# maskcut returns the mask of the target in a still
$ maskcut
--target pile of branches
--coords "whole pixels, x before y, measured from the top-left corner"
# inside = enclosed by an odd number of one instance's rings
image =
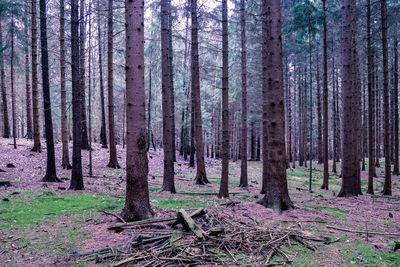
[[[311,250],[315,251],[314,242],[325,242],[326,239],[301,230],[292,228],[282,229],[266,227],[251,218],[242,217],[239,219],[230,213],[222,211],[220,207],[207,209],[200,209],[188,214],[183,208],[173,217],[152,219],[138,222],[117,224],[108,228],[113,231],[122,231],[129,230],[133,236],[132,242],[117,248],[108,248],[81,254],[75,254],[75,256],[84,257],[88,260],[96,260],[96,262],[114,262],[113,266],[139,265],[144,266],[180,266],[229,265],[269,265],[273,256],[278,255],[282,256],[281,264],[290,263],[290,259],[282,247],[289,246],[294,242],[299,243]]]

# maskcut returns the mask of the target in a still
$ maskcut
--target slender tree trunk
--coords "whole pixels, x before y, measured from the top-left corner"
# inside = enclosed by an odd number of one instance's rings
[[[195,166],[195,149],[196,151],[195,144],[195,137],[194,114],[193,96],[191,96],[191,116],[190,135],[190,150],[189,163],[189,167],[194,168]],[[193,94],[192,92],[191,94]]]
[[[255,129],[255,125],[254,121],[251,121],[250,126],[250,132],[251,130],[250,136],[251,134],[250,141],[250,159],[251,161],[255,161],[256,159],[256,142]]]
[[[323,103],[321,103],[321,99],[320,78],[320,73],[319,68],[320,70],[320,63],[319,52],[318,50],[316,51],[317,59],[316,82],[317,82],[317,117],[318,129],[317,133],[318,151],[318,164],[323,164],[323,115],[322,111],[323,107],[322,108]],[[324,93],[324,89],[323,87],[323,92],[321,93]]]
[[[175,154],[173,141],[174,142],[173,108],[172,103],[173,95],[171,71],[170,58],[171,49],[169,41],[170,30],[169,19],[170,5],[169,0],[161,0],[161,50],[162,56],[161,60],[162,68],[162,101],[163,123],[163,140],[164,162],[163,180],[162,191],[167,191],[172,193],[176,193],[174,181],[174,154]]]
[[[72,81],[72,119],[73,123],[72,127],[73,137],[72,169],[70,189],[77,190],[83,190],[84,188],[82,169],[81,145],[82,137],[82,116],[81,109],[82,105],[81,103],[82,99],[81,96],[82,92],[80,84],[79,62],[75,59],[79,57],[79,9],[78,0],[71,0],[71,67],[72,75],[71,73]]]
[[[390,149],[390,134],[389,101],[389,91],[388,84],[389,80],[388,73],[388,50],[387,31],[388,27],[387,20],[387,0],[380,0],[381,8],[381,26],[383,58],[383,88],[384,122],[384,143],[385,165],[385,179],[383,193],[385,195],[392,195],[391,183],[391,172]]]
[[[92,2],[89,3],[88,12],[88,22],[89,26],[88,30],[89,32],[88,45],[89,49],[88,62],[88,113],[88,128],[89,148],[89,177],[93,177],[93,172],[92,141],[92,42],[92,22],[91,18],[92,14]],[[123,123],[124,125],[124,120]]]
[[[152,96],[152,71],[150,67],[149,72],[149,88],[148,103],[147,114],[148,112],[147,126],[148,136],[147,151],[149,151],[150,147],[151,137],[152,139],[151,130],[151,110],[152,104],[151,106]]]
[[[101,20],[100,5],[100,1],[98,1],[97,4],[97,13],[98,46],[98,52],[99,72],[100,92],[101,114],[101,120],[100,141],[101,145],[102,143],[102,148],[108,148],[107,141],[106,121],[105,102],[104,91],[103,70],[103,63],[102,45],[103,47],[102,41]]]
[[[125,15],[126,25],[126,85],[127,103],[126,107],[127,121],[127,126],[126,179],[126,191],[125,206],[122,212],[122,217],[127,221],[143,220],[152,217],[153,213],[150,206],[147,176],[148,176],[148,161],[146,147],[146,127],[145,104],[144,67],[144,2],[140,0],[131,0],[125,1],[126,11]]]
[[[47,163],[46,174],[42,180],[42,181],[47,182],[62,182],[57,177],[56,172],[55,157],[55,153],[53,135],[53,129],[51,109],[50,82],[49,84],[49,61],[47,39],[47,19],[46,0],[40,0],[40,32],[41,54],[42,76],[43,98],[44,107],[45,127],[46,136],[47,156]]]
[[[86,32],[85,28],[86,28],[85,5],[85,0],[80,0],[80,12],[79,17],[80,15],[79,26],[79,45],[80,53],[79,51],[80,74],[80,84],[82,92],[81,96],[82,100],[81,104],[82,106],[81,110],[82,116],[81,114],[82,122],[81,120],[82,126],[82,137],[81,148],[86,150],[90,149],[89,145],[88,136],[87,122],[86,105],[86,94],[85,71],[85,38]]]
[[[192,84],[191,82],[192,90],[192,102],[193,108],[194,118],[196,153],[196,166],[197,164],[196,173],[196,184],[200,184],[203,185],[209,183],[206,173],[204,158],[204,144],[203,139],[202,120],[202,116],[200,94],[199,62],[198,41],[197,0],[191,0],[191,16],[192,20],[191,37],[192,43],[191,56],[192,64],[191,68],[192,72]]]
[[[372,66],[373,70],[372,72],[374,76],[375,98],[376,120],[376,160],[375,164],[376,168],[380,168],[380,161],[379,161],[381,157],[381,118],[381,91],[379,85],[379,81],[378,76],[379,72],[377,67],[375,64],[377,56],[373,54],[372,62]]]
[[[242,96],[241,133],[241,171],[240,182],[239,187],[248,187],[247,166],[247,109],[248,111],[247,104],[247,65],[246,34],[246,11],[245,0],[241,0],[240,2],[241,34],[241,59],[242,81]]]
[[[342,120],[342,147],[343,151],[342,162],[342,188],[338,195],[340,197],[357,196],[359,193],[355,182],[358,178],[360,165],[359,164],[359,155],[358,153],[359,139],[356,138],[358,134],[358,126],[353,126],[360,121],[359,114],[357,105],[356,91],[359,90],[355,75],[354,74],[356,66],[354,66],[357,61],[355,60],[357,47],[356,44],[356,18],[355,14],[356,4],[353,0],[342,0],[342,7],[343,12],[342,19],[342,41],[341,45],[342,49],[342,106],[343,113]]]
[[[62,152],[62,161],[61,166],[62,164],[63,169],[72,169],[69,159],[68,138],[67,114],[66,103],[66,99],[67,95],[66,88],[66,74],[65,69],[66,71],[65,60],[66,56],[65,55],[65,0],[60,0],[60,78],[61,100],[61,130]]]
[[[0,48],[0,81],[2,102],[3,132],[2,134],[3,138],[9,138],[10,136],[10,130],[8,114],[8,106],[7,97],[6,86],[5,77],[4,60],[3,55],[5,50],[1,49]],[[0,47],[3,47],[2,32],[3,32],[1,18],[0,19]]]
[[[32,57],[32,100],[33,122],[33,136],[34,142],[33,147],[30,151],[37,152],[41,152],[40,129],[39,110],[38,75],[38,60],[37,41],[38,37],[37,28],[37,0],[31,0],[31,25],[32,53],[31,51]]]
[[[371,30],[371,0],[367,0],[367,49],[368,87],[368,142],[368,188],[367,193],[374,194],[373,179],[376,175],[375,162],[375,102],[375,94],[373,82],[373,76],[374,78],[372,63],[373,65],[373,56]]]
[[[113,0],[108,0],[108,24],[107,31],[108,29],[107,40],[108,49],[107,53],[108,75],[108,81],[107,85],[108,93],[108,110],[109,132],[109,154],[110,158],[107,167],[112,168],[120,168],[117,158],[117,154],[115,136],[114,108],[113,75],[113,14]]]
[[[221,181],[219,193],[219,198],[228,198],[229,196],[228,184],[229,172],[229,154],[230,146],[229,115],[229,84],[228,49],[228,13],[227,0],[222,0],[222,67],[222,132],[222,162]]]
[[[399,80],[398,69],[399,62],[398,61],[398,21],[395,21],[394,30],[394,44],[393,48],[394,58],[394,70],[393,68],[394,75],[393,79],[394,79],[393,83],[394,91],[394,143],[394,167],[393,174],[395,175],[399,175],[400,173],[399,162],[399,109],[398,88],[398,84]]]
[[[267,15],[263,20],[268,20],[267,25],[267,31],[269,38],[264,37],[267,41],[267,47],[268,51],[267,62],[270,68],[265,65],[268,84],[268,89],[266,92],[266,100],[268,101],[264,108],[268,108],[264,111],[267,115],[267,125],[265,134],[269,136],[267,145],[262,147],[268,149],[268,154],[267,158],[270,169],[266,183],[264,198],[260,201],[263,206],[272,208],[276,213],[281,213],[281,211],[293,208],[293,204],[289,196],[287,184],[285,158],[286,160],[285,135],[285,121],[283,76],[281,22],[281,9],[280,0],[263,0],[264,7]],[[267,162],[263,162],[264,167]],[[263,155],[266,151],[267,150],[263,150]]]
[[[327,43],[327,23],[326,18],[327,14],[326,4],[326,0],[323,0],[324,17],[323,26],[323,85],[323,166],[323,183],[321,188],[328,190],[329,184],[329,166],[328,161],[329,157],[328,152],[328,97],[328,66]]]
[[[28,42],[24,45],[25,61],[25,73],[26,95],[26,123],[27,131],[25,137],[25,138],[29,139],[33,139],[32,118],[31,93],[30,79],[29,58],[29,47]],[[27,41],[29,38],[28,28],[29,8],[29,0],[26,0],[24,5],[25,11],[24,16],[25,14],[24,21],[24,34]]]
[[[176,130],[175,123],[175,106],[174,85],[174,77],[173,56],[173,37],[172,33],[173,29],[172,24],[172,13],[171,15],[172,9],[171,0],[168,0],[167,6],[168,5],[169,10],[167,15],[168,23],[168,45],[169,49],[168,58],[169,63],[170,79],[170,85],[172,93],[171,94],[171,98],[170,103],[171,101],[172,125],[173,135],[172,135],[173,157],[173,161],[176,162],[176,145],[175,128]]]
[[[14,2],[12,2],[11,6],[11,30],[10,35],[11,33],[11,45],[10,66],[11,85],[12,109],[12,121],[13,125],[12,127],[13,143],[14,149],[18,149],[17,148],[16,140],[17,136],[16,107],[15,90],[14,86],[15,82],[15,74],[14,65],[15,51],[14,38],[15,32],[14,11]]]

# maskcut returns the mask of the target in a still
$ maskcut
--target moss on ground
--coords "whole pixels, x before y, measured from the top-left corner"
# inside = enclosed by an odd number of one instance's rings
[[[341,219],[346,219],[348,214],[347,212],[342,210],[338,208],[325,207],[321,206],[306,206],[302,209],[307,210],[315,210],[320,211],[324,213],[328,214],[334,217]]]

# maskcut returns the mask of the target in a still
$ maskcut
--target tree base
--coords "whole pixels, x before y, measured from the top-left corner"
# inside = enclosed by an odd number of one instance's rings
[[[31,150],[31,152],[36,152],[41,153],[41,147],[38,146],[34,146]]]
[[[355,191],[357,190],[343,190],[343,187],[337,196],[338,197],[346,197],[344,198],[351,197],[357,197],[359,194]]]
[[[50,175],[46,174],[42,179],[42,182],[62,182],[62,180],[57,177],[58,176],[52,174]]]
[[[204,176],[200,176],[196,177],[195,182],[196,180],[195,184],[200,185],[204,185],[212,183],[210,182],[209,181],[205,175]]]
[[[294,205],[290,199],[289,196],[282,197],[268,196],[266,195],[260,200],[256,202],[267,208],[271,208],[277,213],[281,215],[282,211],[294,209]]]
[[[238,187],[241,188],[248,188],[248,183],[240,183]]]
[[[110,161],[107,166],[109,168],[119,169],[121,168],[119,164],[117,163],[119,162]]]
[[[325,190],[329,190],[328,185],[323,185],[322,184],[321,189]]]
[[[139,221],[149,219],[153,217],[154,213],[151,209],[152,208],[145,209],[141,209],[143,210],[133,212],[129,211],[124,207],[121,213],[121,217],[127,222]]]
[[[106,148],[104,149],[108,148],[108,145],[107,144],[102,144],[101,148]]]
[[[176,194],[176,191],[175,186],[169,186],[163,185],[160,191],[161,192],[168,192],[172,194]]]
[[[72,169],[72,165],[68,162],[63,162],[62,164],[62,168],[65,169],[69,170]]]

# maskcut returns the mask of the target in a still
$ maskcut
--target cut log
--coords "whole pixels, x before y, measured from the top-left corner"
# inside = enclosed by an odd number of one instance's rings
[[[178,221],[180,221],[182,225],[187,231],[191,230],[198,238],[202,238],[206,236],[206,234],[194,221],[191,217],[184,209],[180,209],[178,213]]]

